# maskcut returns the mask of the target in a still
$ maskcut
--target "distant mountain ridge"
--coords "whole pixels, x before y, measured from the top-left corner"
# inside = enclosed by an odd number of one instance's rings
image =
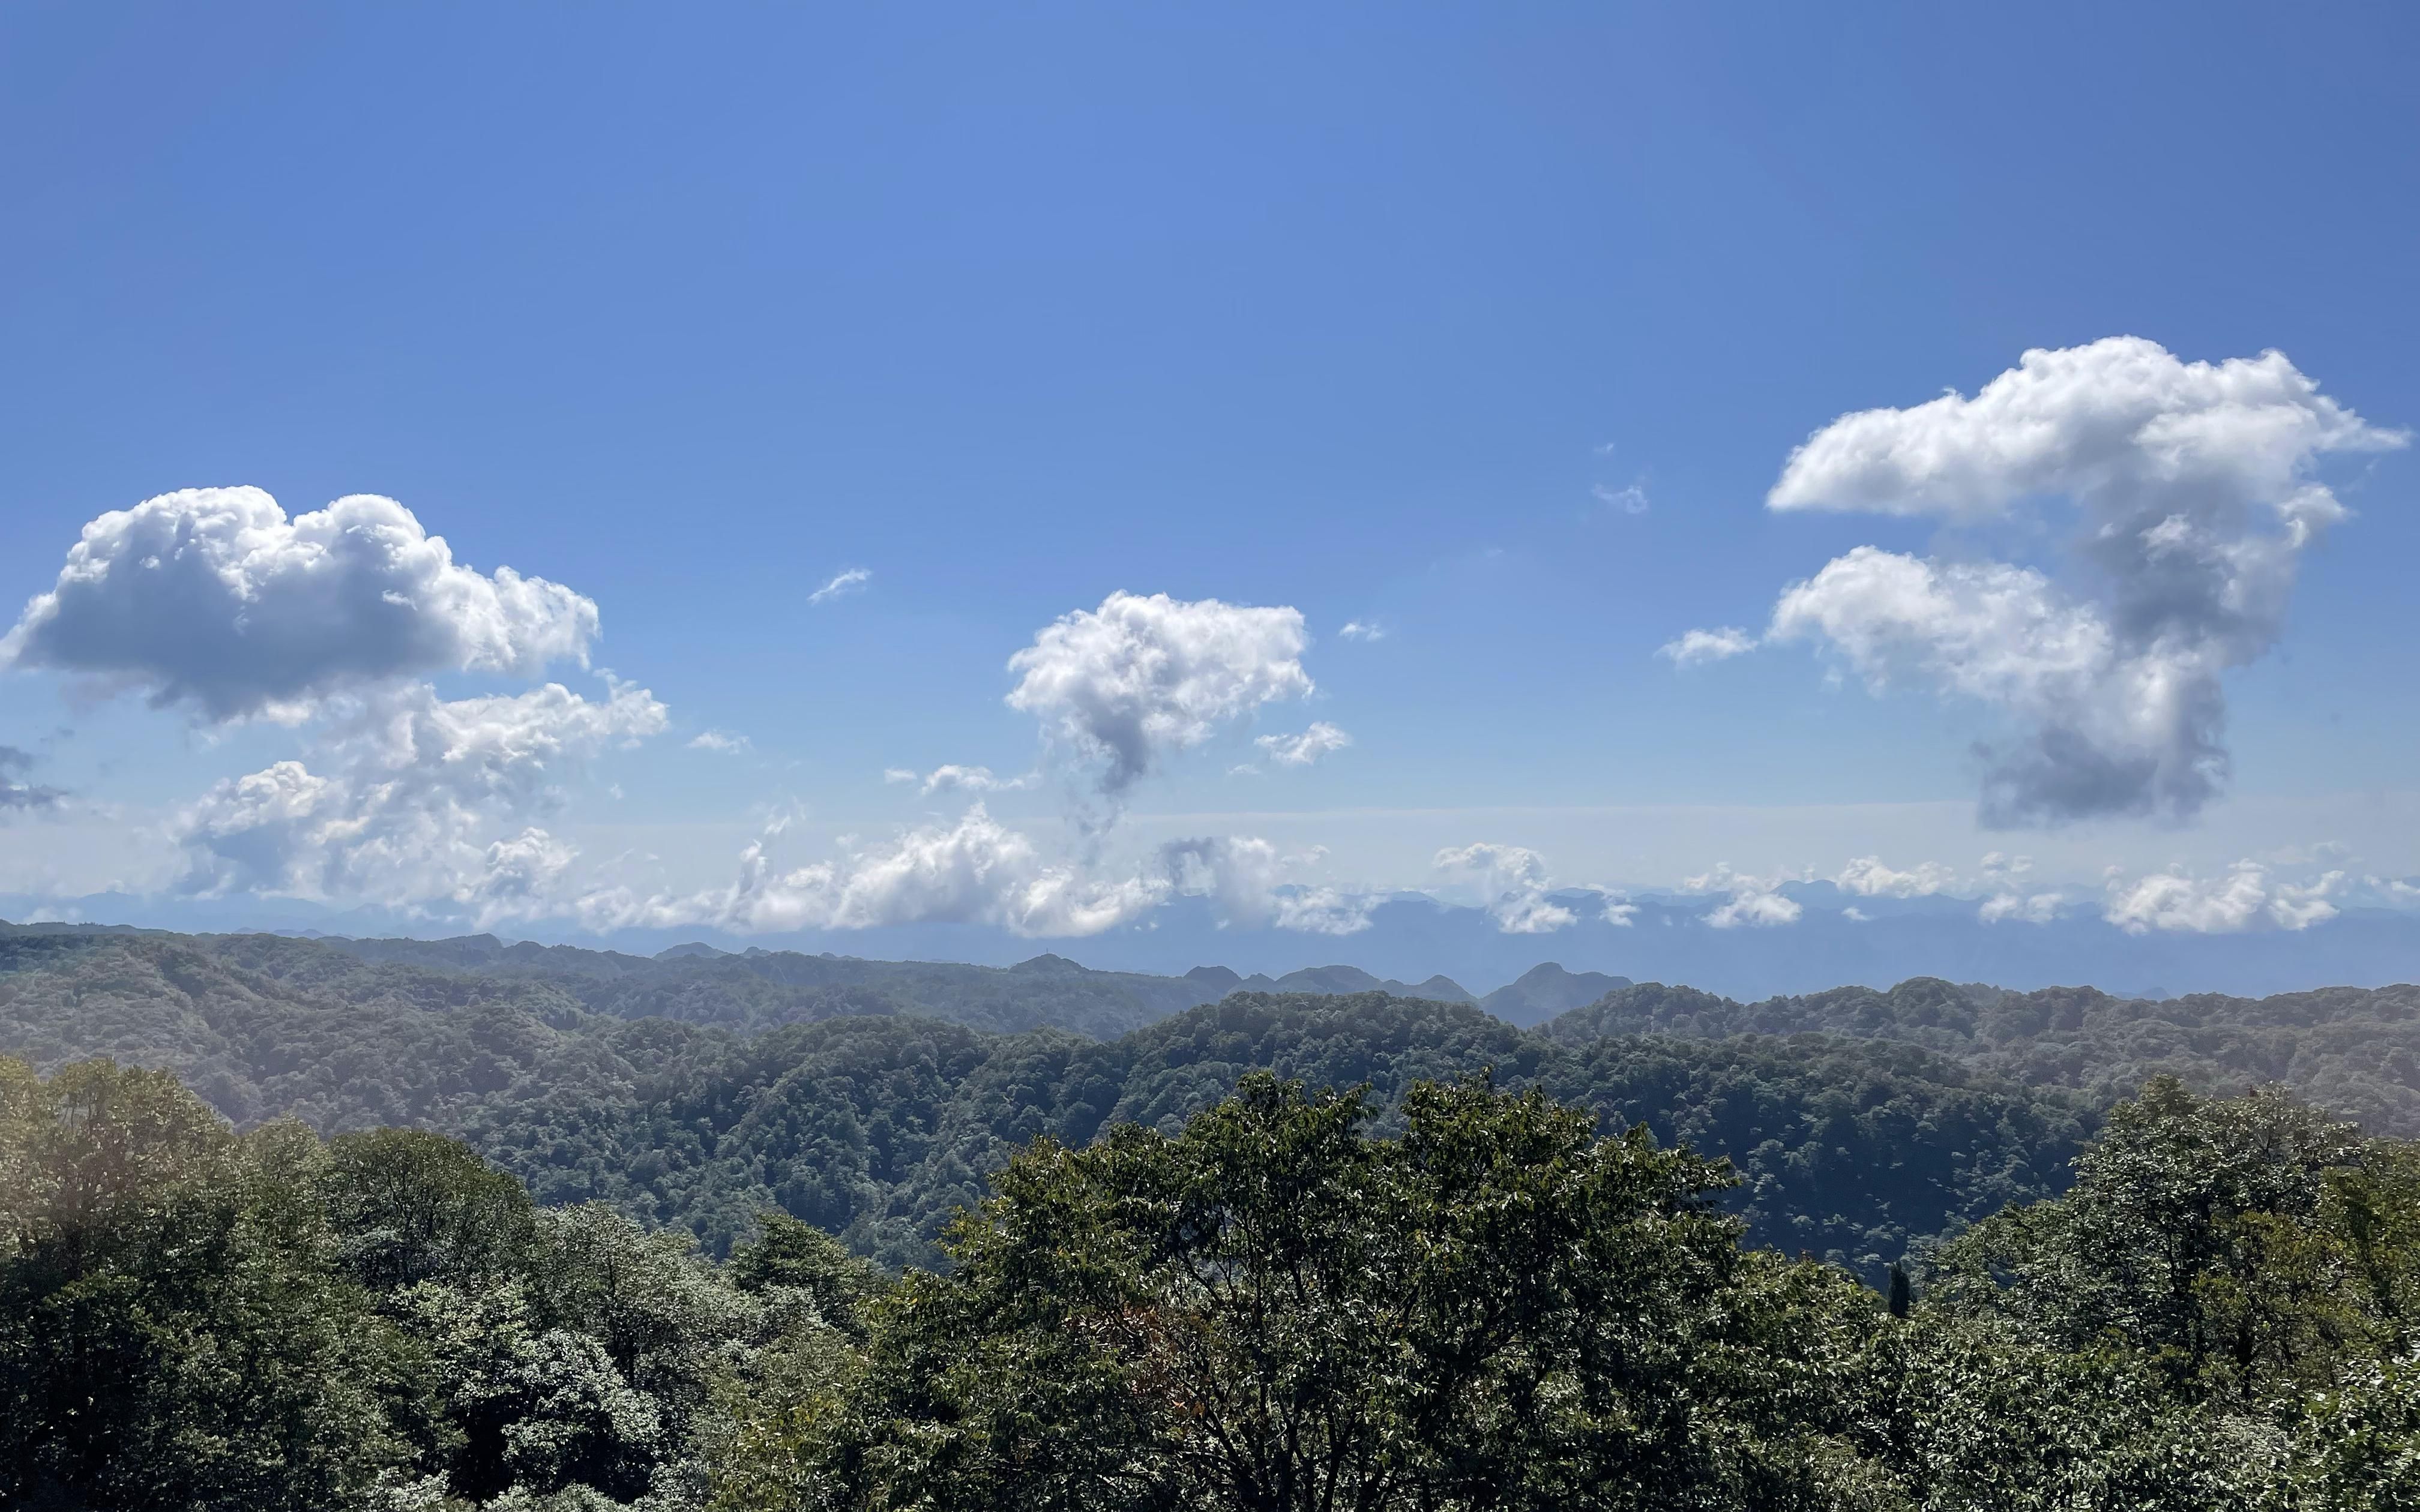
[[[1486,1006],[1483,1000],[1443,975],[1410,984],[1339,964],[1246,978],[1224,966],[1201,966],[1176,978],[1094,969],[1049,951],[1002,968],[948,962],[896,962],[754,948],[733,952],[701,942],[685,942],[646,956],[572,946],[507,941],[485,933],[442,939],[309,937],[308,944],[364,961],[527,980],[561,977],[585,1008],[625,1018],[658,1016],[753,1028],[845,1012],[914,1011],[1000,1033],[1056,1026],[1108,1038],[1241,991],[1332,995],[1375,992],[1404,998]],[[302,940],[301,935],[184,936],[116,926],[65,924],[13,925],[0,919],[0,933],[62,938],[154,933],[172,939]],[[1559,1006],[1577,1006],[1591,993]]]
[[[2338,915],[2300,928],[2278,927],[2264,914],[2234,931],[2122,927],[2103,918],[2100,900],[2074,894],[2049,921],[1985,920],[1975,898],[1862,896],[1828,882],[1784,883],[1776,896],[1796,917],[1763,928],[1720,914],[1726,894],[1637,893],[1617,912],[1597,892],[1563,891],[1549,897],[1573,921],[1548,934],[1507,933],[1488,911],[1404,895],[1374,903],[1362,928],[1344,937],[1221,926],[1208,900],[1179,897],[1141,925],[1047,947],[1098,970],[1174,980],[1203,962],[1233,969],[1235,986],[1258,977],[1271,982],[1341,960],[1375,981],[1442,995],[1445,980],[1483,996],[1551,960],[1575,972],[1686,983],[1745,999],[1813,991],[1850,981],[1881,985],[1924,976],[2025,989],[2088,981],[2131,997],[2200,991],[2263,994],[2420,980],[2420,910],[2387,905],[2370,891],[2334,899]],[[558,920],[519,926],[540,940],[641,958],[674,949],[701,957],[767,952],[1011,965],[1045,948],[989,926],[939,923],[739,938],[668,931],[628,931],[600,940]],[[420,933],[427,921],[360,910],[344,912],[282,900],[177,899],[102,895],[65,901],[0,896],[0,916],[99,918],[200,933],[271,929],[367,938]]]
[[[1471,1004],[1357,995],[1233,993],[1109,1039],[1047,1026],[1000,1034],[895,1010],[862,980],[778,1000],[787,1022],[706,1017],[678,995],[628,996],[648,962],[565,959],[458,940],[449,953],[490,967],[454,971],[277,937],[31,932],[0,934],[0,1051],[45,1068],[99,1056],[171,1070],[224,1116],[246,1128],[290,1114],[326,1132],[408,1125],[458,1133],[550,1204],[603,1199],[647,1223],[689,1227],[719,1253],[774,1204],[887,1262],[932,1264],[939,1231],[1015,1148],[1043,1134],[1078,1146],[1121,1120],[1173,1129],[1260,1067],[1326,1088],[1368,1087],[1384,1124],[1414,1081],[1489,1073],[1505,1088],[1536,1086],[1593,1110],[1609,1129],[1638,1123],[1738,1162],[1748,1176],[1735,1207],[1756,1242],[1834,1252],[1869,1274],[1931,1232],[2055,1187],[2093,1114],[2066,1092],[2024,1090],[1914,1046],[1848,1041],[1729,1042],[1618,1036],[1582,1046],[1506,1024]],[[1100,974],[1040,958],[1020,968],[977,968],[991,994],[958,1002],[962,1016],[1096,1017]],[[752,980],[742,961],[681,956],[690,988],[734,993]],[[1000,995],[1002,980],[1075,994],[1062,1002]],[[689,1008],[689,1019],[615,1010]],[[904,979],[930,992],[945,973]],[[1912,1116],[1929,1132],[1912,1141],[1901,1127]]]
[[[1261,972],[1235,980],[1227,991],[1307,994],[1333,995],[1379,991],[1397,997],[1433,1001],[1477,1004],[1482,1000],[1449,978],[1438,973],[1417,984],[1383,978],[1349,965],[1331,965],[1303,968],[1274,978]],[[1209,970],[1223,971],[1228,978],[1235,975],[1226,968],[1196,968],[1187,978],[1206,980],[1202,974]]]
[[[901,1008],[934,1012],[933,984],[945,980],[962,988],[1002,975],[1020,979],[1053,978],[1081,984],[1086,996],[1129,995],[1142,1016],[1130,1022],[1105,1002],[1097,1013],[1056,1020],[1049,1026],[1111,1033],[1241,992],[1335,995],[1379,992],[1399,998],[1474,1005],[1520,1026],[1533,1026],[1630,983],[1630,979],[1593,972],[1573,973],[1550,961],[1482,997],[1440,973],[1416,983],[1386,979],[1346,964],[1307,967],[1279,975],[1243,975],[1225,965],[1198,965],[1178,978],[1097,970],[1049,951],[1003,968],[939,962],[881,962],[848,956],[751,949],[734,952],[699,941],[679,943],[646,956],[566,945],[509,942],[489,933],[427,940],[405,937],[360,939],[305,933],[275,938],[303,938],[360,959],[485,973],[527,975],[552,972],[634,983],[674,974],[724,978],[742,973],[791,987],[901,987],[908,993]],[[0,919],[0,932],[63,935],[141,933],[126,926],[48,923],[18,926]],[[1043,1026],[1038,1021],[983,1026],[1014,1029]]]
[[[116,994],[106,962],[132,952],[177,957],[259,996],[295,992],[350,1008],[401,1003],[425,1011],[504,1007],[542,1024],[669,1021],[757,1036],[792,1025],[864,1016],[920,1016],[994,1034],[1067,1031],[1106,1041],[1239,995],[1375,997],[1460,1005],[1556,1038],[1648,1035],[1708,1040],[1816,1035],[1907,1042],[2027,1085],[2067,1088],[2105,1103],[2161,1072],[2210,1089],[2283,1083],[2385,1134],[2420,1134],[2420,987],[2334,988],[2257,998],[2207,994],[2157,1001],[2082,988],[2014,990],[1916,977],[1888,989],[1851,986],[1745,1002],[1699,989],[1539,964],[1481,999],[1442,976],[1408,985],[1345,965],[1246,977],[1224,965],[1197,966],[1181,978],[1097,970],[1050,952],[1007,966],[672,947],[659,958],[477,935],[443,939],[308,940],[275,934],[185,935],[113,926],[0,924],[0,1047],[47,1062],[67,1054],[106,1053],[150,1062],[175,1045],[176,993],[125,1002],[124,1026],[97,1041],[38,1012],[7,1027],[11,995],[34,973],[76,973],[78,957],[93,956],[91,993]]]
[[[1664,982],[1619,984],[1528,1029],[1502,1015],[1538,1015],[1612,979],[1541,964],[1479,1004],[1378,993],[1261,993],[1227,967],[1168,978],[1097,971],[1048,953],[1005,967],[757,952],[675,951],[667,959],[493,939],[348,941],[46,926],[0,928],[0,1051],[45,1067],[96,1056],[173,1070],[225,1117],[246,1126],[291,1112],[326,1130],[401,1124],[459,1132],[551,1202],[602,1197],[651,1223],[680,1223],[722,1244],[769,1200],[893,1261],[922,1259],[955,1205],[976,1198],[1006,1150],[1041,1134],[1079,1144],[1119,1119],[1171,1127],[1262,1066],[1328,1087],[1368,1084],[1385,1103],[1416,1079],[1489,1073],[1505,1087],[1533,1086],[1736,1162],[1748,1181],[1734,1199],[1757,1241],[1837,1253],[1867,1273],[1938,1229],[2055,1189],[2099,1112],[2157,1072],[2217,1092],[2278,1082],[2384,1134],[2420,1134],[2420,986],[2142,1001],[2073,987],[2022,993],[1931,978],[1746,1002]],[[1308,973],[1311,985],[1353,985],[1349,968]]]

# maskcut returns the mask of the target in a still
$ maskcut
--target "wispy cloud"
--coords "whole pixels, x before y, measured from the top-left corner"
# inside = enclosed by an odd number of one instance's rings
[[[1373,621],[1352,620],[1343,625],[1338,632],[1342,639],[1368,641],[1374,641],[1386,638],[1388,632],[1385,626]]]
[[[28,752],[8,746],[0,746],[0,817],[12,810],[23,811],[52,809],[56,806],[63,795],[58,789],[34,784],[22,778],[35,764],[36,758]]]
[[[1352,737],[1339,727],[1324,721],[1315,721],[1301,733],[1295,735],[1265,735],[1257,737],[1254,743],[1273,761],[1282,765],[1298,766],[1310,765],[1325,754],[1353,745]]]
[[[726,754],[742,754],[752,748],[752,741],[746,736],[710,728],[687,742],[688,748]]]
[[[1852,859],[1831,881],[1844,891],[1859,896],[1907,899],[1942,893],[1951,887],[1958,878],[1950,867],[1927,860],[1907,871],[1895,870],[1883,862],[1879,856],[1869,856]]]
[[[1741,628],[1728,626],[1712,630],[1693,629],[1659,648],[1657,654],[1683,668],[1735,657],[1754,650],[1758,642],[1756,638]]]
[[[939,766],[923,779],[920,791],[926,795],[949,792],[979,793],[1000,791],[1018,791],[1036,785],[1040,774],[1031,772],[1015,778],[999,778],[986,766],[953,764]]]
[[[852,567],[844,570],[833,577],[821,587],[809,594],[807,602],[811,605],[820,605],[861,590],[873,577],[872,570],[861,567]]]
[[[1591,485],[1591,494],[1599,501],[1628,514],[1636,515],[1647,513],[1652,504],[1642,480],[1634,482],[1618,489],[1603,484]]]
[[[1041,779],[1037,771],[1012,778],[999,778],[987,766],[953,764],[945,764],[923,775],[911,768],[887,767],[882,776],[887,784],[917,784],[922,796],[944,793],[979,793],[1021,791],[1036,786]]]

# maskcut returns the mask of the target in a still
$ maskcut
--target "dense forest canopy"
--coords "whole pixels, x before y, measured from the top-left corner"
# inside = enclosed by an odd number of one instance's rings
[[[1833,1265],[1743,1244],[1727,1166],[1549,1097],[1470,1078],[1410,1083],[1390,1104],[1260,1073],[1171,1129],[1122,1121],[1080,1149],[1044,1135],[1022,1145],[945,1240],[945,1266],[886,1275],[809,1224],[766,1211],[724,1262],[599,1202],[549,1208],[460,1141],[411,1129],[320,1135],[288,1119],[236,1133],[170,1074],[80,1061],[45,1076],[0,1058],[0,1504],[43,1508],[533,1512],[959,1509],[1459,1512],[1468,1509],[2095,1509],[2350,1512],[2419,1499],[2420,1146],[2371,1137],[2274,1092],[2208,1100],[2164,1077],[2113,1109],[2065,1192],[1978,1221],[1879,1293]]]
[[[2420,1233],[2412,988],[2133,1003],[2086,990],[2019,994],[1927,980],[1745,1004],[1683,988],[1532,973],[1529,1004],[1579,986],[1596,996],[1527,1029],[1467,1001],[1239,989],[1217,976],[1128,980],[1048,957],[1008,970],[776,955],[641,958],[506,945],[37,931],[1,933],[0,1149],[5,1203],[6,1499],[29,1505],[478,1507],[1856,1507],[2383,1506],[2420,1493],[2420,1391],[2405,1377]]]
[[[324,1133],[400,1125],[458,1134],[550,1205],[601,1199],[650,1226],[683,1226],[722,1255],[766,1206],[782,1209],[887,1264],[935,1263],[939,1233],[1016,1147],[1043,1134],[1076,1147],[1121,1121],[1171,1130],[1262,1068],[1328,1088],[1368,1087],[1383,1121],[1413,1081],[1492,1071],[1504,1087],[1540,1086],[1619,1128],[1644,1121],[1659,1137],[1732,1160],[1746,1180],[1730,1199],[1758,1242],[1836,1257],[1873,1276],[1928,1237],[2055,1188],[2095,1112],[2065,1089],[2027,1089],[1914,1045],[1813,1037],[1571,1039],[1514,1028],[1473,1006],[1363,995],[1235,995],[1104,1041],[1061,1028],[1001,1036],[913,1013],[861,985],[803,988],[814,1013],[751,1034],[736,1024],[597,1011],[626,1003],[614,978],[534,970],[447,971],[271,936],[52,936],[0,940],[18,969],[0,975],[0,1047],[43,1067],[98,1055],[174,1071],[240,1128],[289,1113]],[[1074,970],[1024,976],[1081,980]]]
[[[396,1125],[458,1134],[551,1205],[601,1199],[647,1225],[684,1227],[721,1256],[768,1206],[790,1212],[887,1264],[935,1263],[940,1231],[1018,1145],[1041,1134],[1078,1147],[1121,1120],[1171,1130],[1261,1068],[1336,1089],[1367,1084],[1383,1128],[1410,1083],[1491,1070],[1504,1088],[1540,1087],[1618,1130],[1633,1123],[1734,1165],[1744,1180],[1724,1198],[1755,1242],[1834,1259],[1868,1277],[2007,1203],[2054,1195],[2103,1108],[2155,1073],[2212,1093],[2280,1082],[2381,1134],[2420,1134],[2420,994],[2410,988],[2143,1003],[2080,989],[2018,994],[1926,980],[1745,1005],[1684,988],[1626,983],[1526,1032],[1475,1007],[1371,995],[1236,995],[1178,1011],[1136,995],[1165,990],[1169,1005],[1224,980],[1131,978],[1047,957],[1008,970],[770,953],[647,958],[493,941],[331,941],[55,930],[0,933],[0,1049],[45,1068],[96,1056],[171,1070],[240,1129],[290,1114],[326,1134]],[[1543,993],[1600,983],[1544,968],[1524,980]]]

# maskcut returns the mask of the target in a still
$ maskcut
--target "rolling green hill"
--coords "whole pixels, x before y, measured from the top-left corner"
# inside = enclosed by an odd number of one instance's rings
[[[1172,1129],[1260,1068],[1325,1087],[1371,1086],[1384,1118],[1412,1080],[1491,1073],[1503,1087],[1539,1086],[1617,1128],[1636,1124],[1733,1163],[1745,1180],[1730,1198],[1755,1242],[1833,1257],[1871,1276],[1930,1237],[2061,1189],[2071,1158],[2108,1104],[2157,1072],[2214,1092],[2281,1081],[2387,1134],[2420,1133],[2420,992],[2411,988],[2134,1003],[2083,989],[2018,994],[1926,980],[1745,1004],[1664,984],[1624,985],[1530,1030],[1473,1006],[1389,995],[1235,993],[1214,1004],[1187,1004],[1205,979],[1133,978],[1046,956],[1010,969],[695,949],[657,959],[494,941],[314,941],[274,937],[22,929],[0,936],[0,1049],[45,1066],[98,1056],[173,1070],[240,1128],[290,1112],[329,1132],[403,1124],[461,1134],[551,1203],[600,1197],[650,1223],[688,1227],[719,1254],[768,1202],[845,1237],[858,1252],[894,1263],[931,1260],[939,1230],[1016,1147],[1041,1134],[1078,1147],[1120,1120]]]
[[[1747,1180],[1736,1197],[1756,1242],[1831,1255],[1873,1271],[1925,1235],[1983,1216],[2009,1199],[2055,1190],[2091,1113],[2063,1091],[2026,1091],[1917,1047],[1841,1039],[1621,1037],[1582,1043],[1509,1026],[1471,1006],[1360,995],[1236,995],[1108,1040],[1054,1027],[1004,1035],[898,1010],[880,979],[785,984],[714,959],[702,962],[689,990],[759,994],[753,1014],[630,991],[657,980],[641,966],[618,977],[582,951],[573,971],[545,969],[545,954],[495,957],[441,941],[469,971],[411,963],[446,950],[369,952],[270,936],[44,933],[0,939],[0,1048],[45,1066],[97,1056],[172,1070],[239,1127],[291,1111],[325,1132],[404,1124],[462,1134],[550,1203],[601,1197],[651,1223],[687,1227],[720,1252],[768,1201],[842,1235],[861,1252],[893,1262],[929,1259],[938,1232],[1016,1146],[1041,1134],[1078,1146],[1114,1120],[1172,1128],[1262,1067],[1324,1086],[1371,1085],[1384,1108],[1414,1079],[1493,1072],[1503,1086],[1541,1085],[1620,1127],[1637,1122],[1735,1161]],[[1100,1000],[1086,974],[1073,970],[999,973],[1019,1012],[1042,1016],[1058,1001],[1078,1026]]]
[[[2027,1087],[2072,1090],[2099,1107],[2128,1095],[2152,1076],[2170,1073],[2195,1089],[2224,1093],[2279,1084],[2383,1135],[2420,1137],[2420,987],[2335,988],[2254,999],[2206,994],[2156,1001],[2119,998],[2086,986],[2019,993],[1916,978],[1883,992],[1859,986],[1745,1004],[1685,988],[1649,983],[1622,988],[1554,1022],[1547,1031],[1563,1043],[1581,1044],[1608,1035],[1662,1034],[1699,1038],[1819,1033],[1916,1044]]]

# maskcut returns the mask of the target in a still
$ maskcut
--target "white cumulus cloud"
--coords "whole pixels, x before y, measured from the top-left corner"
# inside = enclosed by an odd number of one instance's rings
[[[292,518],[260,488],[183,489],[87,523],[50,591],[35,596],[0,644],[0,665],[54,670],[146,690],[156,704],[181,704],[211,722],[261,715],[299,718],[319,699],[370,684],[445,671],[535,674],[554,660],[584,661],[599,626],[595,604],[566,587],[502,567],[488,575],[456,562],[444,539],[427,534],[411,512],[391,499],[357,494]]]
[[[705,750],[721,754],[744,754],[752,748],[752,744],[747,736],[709,728],[686,743],[690,748]]]
[[[2034,349],[1970,398],[1952,393],[1909,409],[1875,409],[1839,417],[1793,451],[1767,501],[1776,509],[1840,509],[1973,518],[1993,515],[2035,496],[2067,493],[2095,508],[2125,515],[2141,496],[2185,486],[2210,489],[2241,507],[2272,506],[2308,488],[2306,463],[2320,453],[2400,446],[2401,437],[2375,429],[2325,395],[2279,351],[2215,363],[2182,362],[2150,340],[2117,336],[2070,349]]]
[[[1338,632],[1342,639],[1373,641],[1385,639],[1388,633],[1383,625],[1373,621],[1353,620],[1343,625]]]
[[[2373,427],[2322,393],[2279,352],[2213,363],[2182,362],[2149,340],[2118,337],[2066,350],[2034,350],[1976,394],[1842,416],[1793,452],[1767,501],[1774,510],[1844,509],[1977,522],[2043,509],[2050,499],[2073,505],[2071,574],[2059,578],[2015,563],[1921,558],[1862,546],[1782,594],[1769,635],[1828,644],[1874,687],[1926,687],[2000,710],[2015,732],[1985,750],[1984,820],[2003,826],[2121,815],[2191,817],[2227,778],[2221,674],[2261,657],[2278,639],[2303,548],[2348,513],[2314,471],[2323,456],[2403,446],[2404,435]]]
[[[1111,594],[1096,610],[1076,610],[1041,630],[1032,644],[1012,656],[1008,669],[1021,679],[1006,699],[1010,706],[1037,717],[1052,742],[1078,761],[1096,766],[1102,794],[1113,800],[1173,752],[1203,744],[1220,728],[1268,702],[1309,695],[1313,687],[1299,659],[1308,642],[1302,614],[1293,608],[1259,608],[1120,593]]]
[[[1707,915],[1708,926],[1720,929],[1743,926],[1770,927],[1792,924],[1799,920],[1803,910],[1799,903],[1777,893],[1745,889],[1732,893],[1729,899]]]
[[[1735,872],[1728,863],[1719,863],[1709,872],[1686,879],[1682,886],[1689,892],[1726,892],[1726,900],[1708,913],[1705,921],[1712,928],[1775,927],[1795,923],[1803,915],[1803,905],[1777,891],[1787,876],[1763,879]]]
[[[813,929],[847,930],[924,922],[985,923],[1022,936],[1083,936],[1118,926],[1159,905],[1168,894],[1167,881],[1140,874],[1099,877],[1068,861],[1045,858],[1028,836],[999,825],[979,802],[953,825],[925,825],[836,857],[785,870],[771,859],[779,825],[743,851],[737,877],[726,887],[642,899],[612,891],[584,899],[580,915],[596,927],[710,927],[741,933]]]
[[[999,824],[978,802],[954,824],[924,824],[871,845],[847,841],[841,856],[784,869],[772,856],[786,822],[777,822],[744,851],[733,884],[690,893],[640,896],[626,888],[600,888],[556,905],[594,928],[703,926],[740,933],[813,930],[848,930],[937,922],[989,925],[1026,937],[1082,937],[1131,923],[1182,895],[1206,897],[1219,923],[1344,935],[1368,926],[1369,900],[1284,883],[1287,868],[1309,857],[1281,857],[1268,841],[1242,836],[1171,841],[1129,868],[1046,855],[1031,837]]]
[[[2218,791],[2227,770],[2220,672],[2228,662],[2207,645],[2169,639],[2129,651],[2100,610],[2070,601],[2039,572],[2002,563],[1949,564],[1861,546],[1784,594],[1774,614],[1775,637],[1824,639],[1878,692],[1899,685],[1929,686],[1996,707],[2016,718],[2026,733],[1988,750],[1983,809],[1986,822],[2003,825],[2106,815],[2190,816]]]
[[[1434,862],[1437,870],[1469,875],[1477,880],[1486,900],[1485,907],[1503,933],[1549,933],[1577,921],[1575,912],[1547,899],[1550,881],[1542,856],[1525,847],[1482,842],[1437,851]]]
[[[1248,837],[1206,837],[1171,841],[1159,851],[1177,894],[1208,898],[1215,918],[1221,927],[1265,924],[1275,913],[1274,890],[1283,869],[1275,846],[1265,840]]]
[[[1174,841],[1127,871],[1087,856],[1047,856],[1031,837],[1000,825],[979,801],[953,825],[927,824],[869,846],[845,841],[841,856],[786,869],[772,860],[778,826],[748,848],[732,885],[682,895],[641,896],[626,888],[596,889],[576,902],[575,912],[594,927],[702,925],[737,932],[855,929],[922,922],[984,923],[1027,936],[1083,936],[1123,925],[1185,893],[1209,897],[1220,920],[1344,933],[1364,925],[1366,911],[1353,900],[1283,883],[1285,863],[1265,841],[1241,837]],[[1265,703],[1312,691],[1299,658],[1308,641],[1299,611],[1119,593],[1047,625],[1008,665],[1018,680],[1006,702],[1041,721],[1048,749],[1090,774],[1110,804],[1174,752],[1198,746]],[[985,766],[950,764],[924,774],[900,766],[884,770],[885,782],[917,785],[923,795],[1001,792],[1036,785],[1040,773],[1002,779]],[[1275,760],[1298,764],[1347,742],[1342,731],[1321,724],[1265,747]]]
[[[2065,899],[2056,891],[2024,893],[2009,888],[1990,894],[1978,904],[1977,917],[1984,923],[2017,922],[2045,924],[2055,921],[2063,910]]]
[[[1905,899],[1940,893],[1951,887],[1957,879],[1953,869],[1939,863],[1924,862],[1905,871],[1892,870],[1876,856],[1852,859],[1833,880],[1843,890],[1858,896]]]
[[[2069,905],[2065,894],[2055,889],[2032,889],[2026,879],[2034,865],[2028,856],[2010,856],[1995,850],[1980,858],[1979,869],[1983,881],[1992,889],[1978,907],[1978,918],[1984,923],[2016,922],[2048,924],[2057,919]]]
[[[2327,899],[2343,887],[2346,873],[2334,870],[2306,884],[2292,884],[2274,877],[2266,866],[2247,858],[2212,876],[2198,876],[2180,869],[2149,874],[2131,882],[2113,882],[2103,917],[2131,934],[2156,931],[2219,934],[2271,928],[2296,932],[2335,918],[2339,910]]]
[[[615,683],[604,701],[592,701],[551,683],[523,694],[442,702],[425,684],[377,694],[335,716],[308,760],[287,760],[216,785],[174,824],[185,864],[179,889],[209,896],[244,891],[414,908],[443,902],[494,918],[523,905],[545,911],[534,888],[541,876],[560,876],[570,853],[526,821],[560,807],[563,782],[603,750],[659,733],[668,721],[665,707],[644,689]]]
[[[1160,855],[1176,893],[1209,898],[1220,927],[1266,925],[1289,931],[1341,937],[1369,928],[1375,899],[1329,887],[1295,885],[1283,880],[1291,866],[1316,859],[1321,853],[1283,858],[1268,841],[1250,837],[1214,837],[1176,841],[1162,847]]]

